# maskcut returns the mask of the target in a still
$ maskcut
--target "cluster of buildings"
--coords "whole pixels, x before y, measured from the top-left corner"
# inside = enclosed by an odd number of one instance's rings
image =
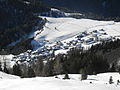
[[[80,33],[80,34],[69,40],[59,41],[56,42],[52,44],[48,41],[46,39],[47,44],[41,47],[35,51],[28,50],[28,51],[19,55],[15,56],[13,60],[19,61],[22,60],[23,62],[26,61],[28,62],[37,58],[37,57],[44,56],[54,55],[55,52],[59,50],[66,50],[66,51],[70,50],[70,49],[75,47],[76,48],[83,49],[86,44],[88,46],[93,45],[99,42],[99,43],[105,41],[110,41],[114,39],[114,37],[108,35],[105,30],[101,29],[98,30],[93,30],[90,32],[85,31]]]

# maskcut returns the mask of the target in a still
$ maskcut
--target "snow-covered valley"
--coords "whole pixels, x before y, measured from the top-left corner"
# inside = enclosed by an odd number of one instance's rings
[[[67,17],[61,17],[57,18],[51,17],[43,17],[42,15],[42,18],[46,20],[46,23],[43,28],[44,29],[38,30],[33,34],[34,38],[31,43],[34,49],[33,51],[29,50],[25,52],[18,55],[14,55],[8,59],[10,57],[6,55],[5,57],[8,57],[5,59],[9,62],[14,61],[28,62],[40,56],[46,56],[50,55],[54,53],[56,55],[60,53],[64,53],[66,54],[71,48],[75,47],[83,49],[89,49],[90,46],[93,45],[100,43],[103,41],[110,41],[120,38],[120,34],[119,30],[120,26],[120,22],[108,21],[102,21],[87,19],[78,19]],[[0,56],[1,60],[3,59],[3,56]]]
[[[116,90],[120,90],[120,29],[120,17],[111,17],[95,15],[91,13],[80,13],[76,11],[72,11],[66,8],[62,8],[51,6],[47,6],[40,0],[0,0],[0,12],[2,16],[0,18],[1,23],[0,26],[0,37],[1,41],[0,46],[0,90],[60,90]]]
[[[107,41],[116,40],[114,39],[119,38],[120,32],[119,33],[120,24],[120,23],[119,23],[112,21],[101,21],[86,19],[78,19],[65,17],[61,18],[46,17],[42,17],[44,18],[48,21],[47,22],[44,27],[43,30],[39,30],[35,32],[34,37],[34,41],[33,39],[32,44],[34,48],[35,52],[37,52],[42,55],[47,55],[51,54],[52,51],[55,51],[55,54],[61,53],[65,53],[71,48],[75,47],[79,48],[83,48],[87,49],[92,45],[94,45],[103,41]]]
[[[14,76],[6,75],[5,73],[1,73],[0,71],[0,78],[1,76],[0,81],[0,90],[49,90],[47,89],[52,90],[68,90],[66,89],[73,90],[94,90],[92,89],[97,90],[119,90],[120,88],[120,83],[118,86],[117,84],[117,80],[120,79],[120,74],[116,73],[103,73],[101,74],[88,76],[88,79],[86,80],[81,81],[80,79],[80,75],[78,74],[69,74],[70,80],[63,80],[64,75],[58,75],[58,78],[52,77],[44,77],[28,78],[24,78],[22,79],[18,77]],[[114,82],[113,84],[109,84],[108,82],[111,75],[113,78],[113,82]]]

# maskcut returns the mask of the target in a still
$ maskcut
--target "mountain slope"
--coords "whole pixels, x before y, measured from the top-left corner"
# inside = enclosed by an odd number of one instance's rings
[[[101,15],[108,16],[119,16],[120,14],[120,4],[119,6],[120,1],[118,0],[42,0],[51,6],[55,6],[60,7],[68,8],[72,10],[83,12],[89,13],[90,12]]]
[[[50,9],[46,6],[45,6],[39,2],[36,2],[37,4],[30,2],[28,3],[30,4],[27,3],[23,0],[0,0],[0,22],[1,20],[0,25],[0,41],[4,41],[5,42],[0,42],[0,50],[5,48],[11,43],[19,40],[24,38],[29,34],[34,31],[35,31],[35,26],[37,26],[37,25],[42,19],[39,18],[34,15],[34,13],[41,12],[49,11]],[[39,26],[41,25],[38,26],[40,27],[43,25]]]

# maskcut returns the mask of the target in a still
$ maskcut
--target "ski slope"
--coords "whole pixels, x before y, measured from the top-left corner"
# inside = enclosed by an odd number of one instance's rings
[[[78,74],[69,74],[70,80],[63,80],[64,75],[58,75],[58,78],[52,77],[43,77],[29,78],[19,79],[21,78],[9,79],[1,79],[0,82],[0,90],[120,90],[120,85],[117,85],[116,82],[119,78],[120,80],[120,74],[116,73],[104,73],[102,74],[101,74],[89,76],[87,80],[81,81],[80,80],[80,75]],[[114,84],[108,84],[109,78],[111,75],[113,78]],[[93,83],[90,83],[91,82]]]

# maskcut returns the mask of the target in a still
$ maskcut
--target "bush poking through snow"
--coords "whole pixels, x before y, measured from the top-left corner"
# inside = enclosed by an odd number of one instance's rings
[[[112,76],[110,76],[109,83],[110,84],[114,83],[113,82]]]
[[[120,83],[119,79],[118,81],[117,79],[117,85],[119,85]]]
[[[66,73],[63,79],[70,79],[68,73]]]
[[[85,68],[83,69],[81,69],[80,72],[81,76],[81,80],[86,80],[87,78],[87,72]]]
[[[58,78],[57,74],[55,77],[56,78]]]

